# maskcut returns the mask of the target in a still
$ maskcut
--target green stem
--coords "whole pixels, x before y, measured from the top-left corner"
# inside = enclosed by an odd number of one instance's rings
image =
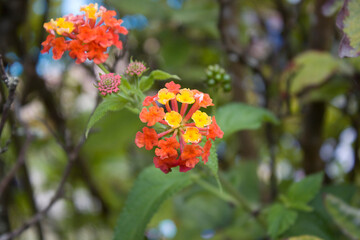
[[[234,197],[223,191],[219,191],[219,189],[211,184],[203,180],[199,177],[198,176],[194,176],[193,178],[196,183],[213,194],[217,196],[225,201],[230,202],[238,206],[239,204],[239,202]]]
[[[97,64],[98,67],[102,70],[104,70],[102,71],[106,74],[109,74],[110,72],[106,69],[104,65],[100,63],[101,64]]]

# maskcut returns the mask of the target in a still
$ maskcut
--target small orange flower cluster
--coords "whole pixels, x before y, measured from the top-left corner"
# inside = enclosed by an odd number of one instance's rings
[[[180,85],[170,82],[154,96],[150,96],[146,97],[143,103],[144,107],[140,114],[140,120],[150,126],[159,123],[166,126],[167,130],[159,134],[152,128],[144,127],[142,132],[137,132],[135,142],[139,148],[144,147],[149,150],[156,146],[155,155],[153,160],[156,167],[161,169],[165,173],[170,172],[173,167],[180,166],[180,172],[185,172],[193,168],[199,162],[201,157],[204,163],[207,163],[212,144],[209,139],[215,140],[217,138],[222,138],[223,134],[214,117],[210,117],[206,113],[199,110],[201,107],[205,108],[213,105],[212,100],[209,95],[196,90],[182,89]],[[203,135],[207,140],[203,147],[198,144],[202,141]],[[158,106],[155,101],[165,106],[166,113],[163,108]]]
[[[65,51],[69,51],[69,56],[76,60],[76,63],[81,63],[88,59],[94,61],[94,63],[99,64],[105,62],[108,57],[107,48],[113,45],[122,50],[122,43],[119,39],[119,34],[124,34],[125,36],[128,32],[127,29],[121,26],[122,20],[114,18],[117,12],[101,7],[99,9],[97,4],[90,4],[79,9],[84,12],[84,14],[75,16],[71,14],[55,20],[51,19],[51,21],[44,24],[44,27],[49,34],[46,39],[42,44],[43,48],[40,53],[48,53],[52,47],[53,57],[55,60],[60,59]]]

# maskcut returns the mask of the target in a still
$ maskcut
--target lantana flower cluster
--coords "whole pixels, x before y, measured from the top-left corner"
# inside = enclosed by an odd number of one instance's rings
[[[130,76],[136,76],[140,77],[147,69],[144,63],[138,61],[134,61],[129,64],[126,70],[126,74],[128,74]]]
[[[120,75],[116,75],[113,73],[107,73],[109,74],[104,74],[100,75],[100,82],[99,80],[96,87],[98,88],[98,89],[101,95],[105,96],[108,94],[110,94],[115,93],[119,91],[119,87],[121,83],[121,77]]]
[[[173,167],[179,166],[180,172],[185,172],[193,168],[201,159],[206,164],[209,157],[212,144],[211,140],[223,137],[223,132],[217,124],[215,118],[209,116],[204,112],[199,109],[213,106],[212,100],[209,95],[196,90],[192,90],[185,88],[181,89],[181,85],[171,82],[166,84],[164,88],[159,90],[155,96],[150,96],[146,97],[143,103],[144,107],[139,116],[141,121],[145,123],[150,127],[158,123],[162,125],[167,129],[158,134],[154,128],[143,127],[142,132],[137,132],[135,142],[139,148],[144,147],[149,150],[155,147],[155,156],[153,160],[155,167],[159,168],[165,173],[170,172]],[[201,146],[202,139],[206,139],[205,145]],[[158,104],[165,105],[163,109]]]
[[[46,39],[42,44],[43,48],[40,53],[48,53],[52,47],[53,57],[56,60],[61,58],[65,51],[69,51],[70,58],[76,59],[76,63],[81,63],[87,60],[87,59],[92,60],[97,64],[105,62],[108,57],[108,53],[106,53],[108,47],[115,46],[119,49],[122,49],[122,43],[119,38],[119,34],[126,35],[128,32],[126,28],[121,26],[123,20],[115,18],[116,12],[111,10],[107,10],[103,5],[99,8],[97,4],[90,4],[79,9],[85,14],[77,15],[70,14],[60,18],[44,23],[44,27],[49,34]]]

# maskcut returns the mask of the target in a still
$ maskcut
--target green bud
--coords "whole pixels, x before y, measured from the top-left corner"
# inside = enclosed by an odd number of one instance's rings
[[[213,79],[209,79],[207,82],[208,85],[210,86],[214,86],[216,83],[217,82]]]
[[[225,74],[223,78],[224,82],[230,82],[231,80],[231,79],[230,75],[226,74]]]
[[[217,82],[218,81],[221,81],[222,79],[222,78],[221,74],[216,74],[215,78]]]
[[[227,83],[223,85],[224,90],[227,92],[231,91],[232,89],[232,87],[230,83]]]

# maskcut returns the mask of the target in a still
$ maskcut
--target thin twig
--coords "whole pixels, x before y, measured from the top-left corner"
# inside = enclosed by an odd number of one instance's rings
[[[16,162],[12,169],[8,172],[8,174],[4,177],[0,183],[0,200],[2,196],[10,182],[14,177],[16,173],[24,163],[26,158],[26,156],[25,158],[26,152],[32,140],[32,136],[29,134],[28,133],[25,142],[22,147]]]

